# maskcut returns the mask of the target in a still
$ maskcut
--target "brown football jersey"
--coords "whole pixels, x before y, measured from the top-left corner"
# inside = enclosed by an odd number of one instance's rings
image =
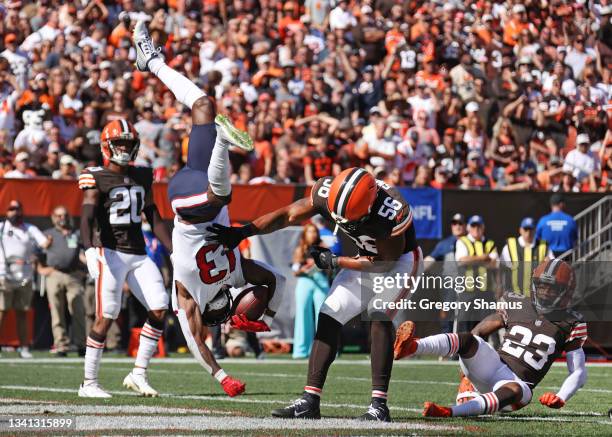
[[[571,343],[574,349],[577,342],[581,346],[587,338],[587,327],[580,314],[572,311],[558,312],[548,315],[542,315],[537,312],[530,298],[513,293],[506,293],[500,301],[507,303],[507,309],[497,311],[504,321],[506,332],[498,352],[501,358],[513,371],[520,378],[533,388],[542,380],[553,363]]]
[[[116,173],[104,167],[89,167],[83,170],[79,178],[79,188],[83,190],[92,189],[99,190],[98,204],[96,205],[95,228],[93,242],[94,246],[107,248],[131,254],[146,254],[144,240],[141,228],[141,213],[146,206],[145,201],[146,195],[152,188],[153,177],[151,169],[147,168],[130,166],[126,174]]]
[[[375,256],[379,253],[376,244],[376,239],[385,239],[406,233],[406,243],[404,249],[404,253],[417,249],[416,236],[412,220],[412,213],[409,205],[397,190],[381,181],[376,180],[378,191],[368,219],[354,228],[349,228],[341,224],[337,225],[358,247],[360,256]],[[329,220],[334,222],[327,204],[328,198],[333,177],[323,177],[316,182],[311,191],[311,199],[316,211]]]

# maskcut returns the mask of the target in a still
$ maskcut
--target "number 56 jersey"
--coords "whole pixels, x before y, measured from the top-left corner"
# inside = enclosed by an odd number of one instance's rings
[[[96,206],[95,229],[93,242],[94,246],[107,248],[126,253],[142,255],[146,254],[145,243],[141,228],[141,214],[146,205],[147,194],[152,188],[153,177],[151,169],[143,167],[137,167],[129,166],[126,174],[116,173],[104,167],[89,167],[83,170],[78,181],[80,190],[97,189],[99,192],[99,198]]]

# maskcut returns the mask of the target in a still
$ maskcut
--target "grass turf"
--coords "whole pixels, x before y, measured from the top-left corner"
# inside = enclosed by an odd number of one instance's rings
[[[82,361],[75,359],[49,358],[43,354],[30,361],[20,361],[12,354],[4,353],[0,362],[0,415],[29,413],[30,401],[51,401],[69,409],[67,414],[86,416],[91,421],[92,411],[78,408],[83,405],[98,405],[97,417],[119,419],[124,429],[104,429],[83,427],[83,433],[126,434],[172,434],[175,430],[170,422],[167,429],[162,425],[154,430],[141,423],[143,412],[135,409],[137,405],[155,407],[166,420],[179,416],[188,423],[189,417],[211,416],[226,427],[217,428],[195,421],[192,428],[184,429],[180,433],[279,435],[328,435],[371,434],[464,435],[478,433],[493,435],[612,435],[612,424],[606,414],[612,406],[612,367],[589,366],[589,382],[562,410],[551,410],[540,405],[537,399],[543,392],[557,390],[566,375],[565,365],[554,366],[535,392],[532,404],[520,411],[511,414],[469,419],[424,419],[420,413],[424,401],[429,400],[448,405],[454,402],[458,373],[457,363],[426,361],[402,361],[394,367],[389,396],[395,428],[361,428],[353,421],[347,420],[363,413],[369,403],[370,383],[368,357],[347,355],[332,365],[323,397],[322,413],[324,417],[341,419],[316,425],[300,426],[300,421],[288,421],[286,427],[278,421],[268,423],[255,418],[268,418],[271,409],[281,407],[297,397],[303,388],[307,364],[286,359],[254,360],[227,360],[222,364],[227,373],[247,382],[247,392],[239,398],[229,399],[221,390],[218,384],[192,360],[155,360],[149,371],[149,382],[164,395],[160,398],[139,398],[127,392],[120,384],[131,368],[131,359],[118,359],[110,355],[103,357],[100,375],[100,383],[115,396],[109,400],[91,400],[78,398],[75,393],[82,378]],[[202,410],[202,414],[182,411],[177,408]],[[103,409],[108,406],[119,407],[107,412]]]

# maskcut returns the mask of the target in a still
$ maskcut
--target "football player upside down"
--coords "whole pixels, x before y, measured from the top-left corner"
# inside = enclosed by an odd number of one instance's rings
[[[587,326],[580,315],[569,308],[575,287],[574,271],[569,264],[559,259],[543,260],[533,273],[531,298],[512,293],[506,293],[502,299],[520,305],[508,305],[509,310],[501,310],[481,321],[470,333],[440,334],[418,339],[414,335],[415,324],[410,321],[403,323],[398,329],[394,350],[395,359],[426,354],[449,356],[458,354],[462,371],[478,391],[468,394],[471,399],[451,407],[442,406],[427,401],[422,415],[436,417],[473,416],[494,413],[498,411],[513,411],[524,407],[530,403],[533,390],[547,373],[555,359],[565,352],[569,374],[556,394],[548,391],[539,398],[540,403],[551,408],[560,408],[585,384],[587,377],[584,352],[582,347],[587,337]],[[504,327],[506,331],[500,347],[497,351],[482,339]],[[463,391],[470,389],[468,380],[462,380]]]
[[[168,196],[175,214],[172,242],[174,249],[172,256],[173,272],[172,304],[191,353],[207,372],[217,380],[228,396],[238,396],[245,391],[245,383],[226,374],[205,344],[206,326],[216,325],[229,321],[233,328],[252,332],[267,331],[281,303],[286,281],[283,275],[275,269],[263,263],[241,257],[239,250],[225,251],[206,229],[211,223],[229,225],[228,205],[231,199],[229,147],[236,147],[246,152],[253,151],[253,141],[247,134],[233,126],[227,117],[216,114],[214,102],[198,87],[187,78],[167,65],[153,44],[144,22],[139,20],[134,29],[133,38],[137,56],[136,65],[139,70],[153,73],[170,89],[178,100],[191,110],[192,128],[189,137],[187,164],[173,176],[168,185]],[[248,320],[245,315],[231,315],[233,292],[238,293],[237,288],[248,284],[261,285],[267,287],[270,298],[263,316],[260,320]]]

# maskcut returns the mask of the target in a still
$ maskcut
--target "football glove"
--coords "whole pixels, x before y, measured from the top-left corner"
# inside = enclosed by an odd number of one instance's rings
[[[100,273],[99,270],[99,266],[98,262],[100,261],[96,248],[90,246],[85,252],[86,262],[88,271],[90,276],[95,280],[97,279]]]
[[[334,254],[328,249],[320,246],[312,246],[309,251],[309,256],[312,257],[318,267],[323,270],[332,269],[338,267],[338,257]]]
[[[245,314],[241,314],[239,315],[234,315],[231,317],[230,324],[233,328],[244,331],[249,332],[266,332],[270,331],[270,327],[264,322],[260,320],[254,321],[248,320]]]
[[[225,251],[230,251],[237,247],[242,240],[252,235],[252,227],[248,225],[246,226],[234,226],[228,227],[215,223],[206,228],[208,232],[213,233],[206,239],[223,245],[228,249]]]
[[[235,379],[230,376],[226,376],[221,382],[221,385],[226,394],[231,397],[234,397],[244,393],[246,384],[239,380]]]
[[[560,409],[565,405],[565,401],[559,397],[555,393],[549,392],[545,392],[539,399],[540,403],[550,408],[556,409]]]

